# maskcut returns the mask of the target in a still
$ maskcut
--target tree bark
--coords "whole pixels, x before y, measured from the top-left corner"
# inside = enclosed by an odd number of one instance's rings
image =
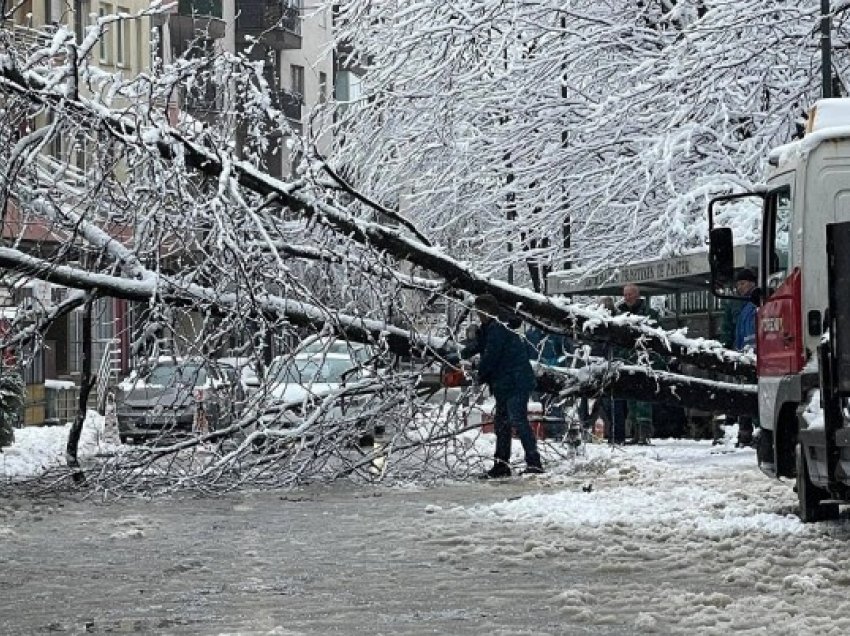
[[[95,297],[92,293],[87,299],[83,307],[82,334],[82,351],[80,389],[77,412],[70,431],[66,447],[66,459],[68,467],[74,471],[73,478],[76,483],[85,483],[85,476],[80,467],[78,456],[78,448],[84,422],[86,418],[88,399],[95,380],[92,376],[92,308]]]
[[[538,365],[536,372],[539,388],[545,393],[579,397],[599,397],[603,395],[616,398],[666,404],[734,416],[758,416],[757,384],[736,384],[658,371],[645,367],[614,362],[609,364],[600,364],[577,370],[558,370]]]

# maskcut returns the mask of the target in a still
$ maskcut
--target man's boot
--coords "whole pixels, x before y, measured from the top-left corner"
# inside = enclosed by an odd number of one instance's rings
[[[496,479],[510,477],[512,473],[510,466],[506,463],[497,459],[492,468],[481,475],[480,479]]]
[[[534,453],[533,455],[526,458],[526,469],[520,474],[541,474],[545,473],[545,469],[543,468],[542,461],[538,453]]]

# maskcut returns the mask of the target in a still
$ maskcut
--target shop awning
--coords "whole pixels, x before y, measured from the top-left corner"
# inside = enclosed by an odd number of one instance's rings
[[[680,292],[709,290],[710,269],[707,250],[676,257],[652,260],[610,267],[592,274],[584,274],[577,270],[565,270],[550,273],[547,278],[548,293],[561,295],[620,296],[624,285],[630,283],[638,285],[643,296],[664,295]],[[734,248],[734,265],[736,269],[747,267],[757,271],[759,262],[759,247],[755,245],[739,245]]]

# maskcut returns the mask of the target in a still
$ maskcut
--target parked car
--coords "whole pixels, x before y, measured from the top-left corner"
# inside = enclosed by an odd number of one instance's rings
[[[245,392],[249,395],[259,389],[261,383],[258,376],[257,371],[256,360],[252,357],[224,357],[215,359],[215,363],[221,366],[225,365],[235,369]]]
[[[239,415],[244,404],[245,394],[235,368],[200,359],[179,359],[170,358],[158,360],[154,366],[136,370],[120,384],[116,400],[116,412],[120,438],[123,443],[138,442],[160,437],[170,438],[206,432],[226,427],[232,424]]]
[[[263,401],[258,422],[264,428],[294,428],[303,424],[305,418],[330,395],[369,377],[373,373],[362,367],[347,353],[302,353],[296,355],[276,358],[269,369],[267,393]],[[332,421],[355,416],[372,397],[370,392],[359,394],[355,393],[340,396],[327,412],[326,419]],[[372,427],[369,434],[381,434]],[[362,434],[368,431],[358,431]]]
[[[366,364],[374,355],[373,349],[368,345],[333,337],[322,337],[314,336],[303,341],[298,349],[298,354],[336,354],[347,356],[353,360],[358,364]]]

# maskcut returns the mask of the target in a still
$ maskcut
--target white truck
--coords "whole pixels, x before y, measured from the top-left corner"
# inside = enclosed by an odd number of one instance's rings
[[[823,99],[812,109],[805,137],[770,153],[770,169],[764,184],[757,191],[716,197],[709,204],[710,251],[713,291],[720,297],[733,278],[732,229],[715,226],[716,207],[746,197],[758,197],[762,204],[761,249],[759,280],[763,299],[757,315],[757,365],[760,433],[756,453],[761,470],[772,477],[795,478],[802,521],[815,521],[838,517],[838,503],[850,503],[850,412],[847,408],[850,391],[850,99]],[[823,408],[822,417],[804,414],[811,400],[817,400],[818,390]]]

